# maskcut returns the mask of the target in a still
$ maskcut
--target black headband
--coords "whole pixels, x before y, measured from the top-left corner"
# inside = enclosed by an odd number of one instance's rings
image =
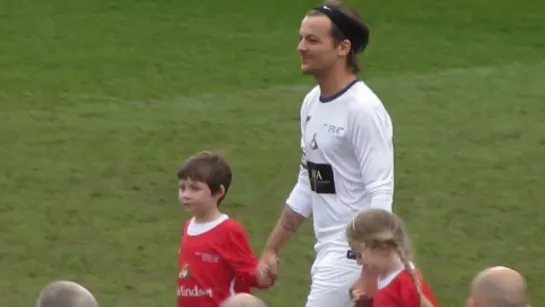
[[[359,24],[351,18],[346,15],[336,8],[324,5],[324,6],[314,8],[313,10],[319,11],[327,16],[331,21],[343,34],[351,43],[352,47],[352,51],[356,53],[362,52],[368,44],[369,36],[369,31],[367,27]]]

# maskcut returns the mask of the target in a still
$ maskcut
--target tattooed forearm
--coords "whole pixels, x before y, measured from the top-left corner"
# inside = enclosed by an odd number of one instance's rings
[[[278,252],[283,245],[298,228],[302,223],[305,219],[305,217],[295,212],[287,205],[285,205],[283,210],[279,219],[266,244],[265,248],[273,251]]]
[[[305,219],[305,217],[299,214],[294,211],[288,206],[286,205],[283,210],[281,216],[279,220],[279,225],[287,231],[291,232],[295,232],[299,227],[301,224]]]

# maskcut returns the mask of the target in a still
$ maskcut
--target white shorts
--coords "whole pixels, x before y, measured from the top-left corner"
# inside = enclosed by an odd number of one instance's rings
[[[356,282],[360,275],[362,268],[358,266],[355,260],[347,258],[347,251],[325,251],[318,254],[311,268],[311,288],[307,300],[306,307],[350,307],[352,304],[349,291],[351,286]]]

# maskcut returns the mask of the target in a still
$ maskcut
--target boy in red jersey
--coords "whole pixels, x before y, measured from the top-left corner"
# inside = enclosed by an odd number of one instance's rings
[[[378,282],[374,280],[374,287],[370,287],[370,282],[363,276],[353,288],[351,294],[357,306],[390,307],[435,307],[439,306],[430,288],[412,262],[409,240],[403,221],[396,214],[380,209],[368,209],[357,214],[347,228],[347,235],[349,244],[354,253],[359,264],[367,266],[377,272]]]
[[[234,293],[245,292],[250,292],[252,287],[266,288],[272,284],[271,280],[258,281],[255,275],[257,264],[257,260],[251,249],[246,232],[240,224],[220,211],[219,207],[227,192],[232,180],[232,174],[229,164],[221,155],[210,152],[201,152],[187,159],[178,171],[179,187],[179,199],[184,208],[194,216],[184,224],[180,245],[177,290],[177,307],[216,307]]]

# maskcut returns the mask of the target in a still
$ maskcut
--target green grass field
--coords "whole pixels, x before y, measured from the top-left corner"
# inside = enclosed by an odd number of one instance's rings
[[[177,203],[176,169],[183,159],[196,151],[211,149],[226,153],[234,166],[235,181],[223,209],[246,225],[255,249],[259,253],[294,182],[299,160],[298,112],[302,98],[314,81],[300,74],[296,49],[299,21],[307,9],[320,3],[308,0],[249,1],[145,0],[3,0],[0,5],[0,294],[3,306],[18,307],[31,306],[44,283],[57,279],[73,279],[89,287],[105,306],[174,306],[176,263],[180,227],[187,217]],[[396,210],[409,224],[420,264],[443,306],[463,306],[471,277],[486,265],[503,264],[515,267],[528,277],[534,306],[544,305],[545,248],[542,244],[545,188],[545,45],[543,35],[545,1],[473,0],[358,1],[372,28],[372,40],[363,62],[366,69],[363,75],[391,111],[396,130]],[[311,223],[307,223],[284,250],[280,281],[272,291],[260,294],[273,306],[303,306],[307,294],[309,269],[313,257]]]

